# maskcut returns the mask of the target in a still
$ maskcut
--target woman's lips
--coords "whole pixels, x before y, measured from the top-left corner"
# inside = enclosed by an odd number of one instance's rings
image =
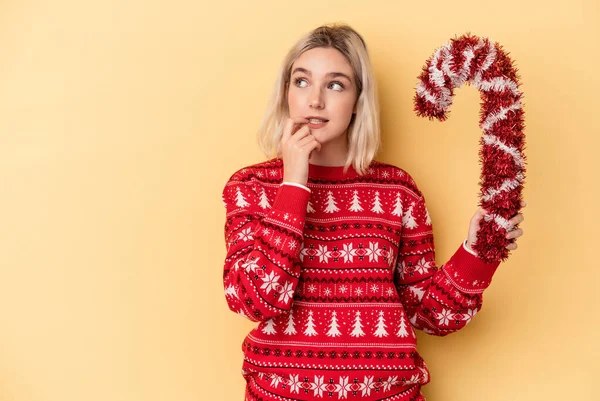
[[[325,121],[321,123],[317,124],[313,123],[309,121],[307,125],[312,129],[318,129],[324,127],[328,122],[329,121]]]

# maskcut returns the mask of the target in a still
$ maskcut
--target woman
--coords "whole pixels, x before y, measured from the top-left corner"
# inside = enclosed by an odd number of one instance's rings
[[[284,60],[258,140],[270,160],[240,169],[231,176],[222,193],[226,209],[225,238],[227,250],[224,266],[225,296],[230,309],[259,324],[244,338],[242,374],[246,381],[246,400],[304,400],[327,399],[370,400],[424,400],[420,387],[430,382],[428,368],[416,349],[415,328],[442,337],[463,328],[482,307],[482,294],[500,263],[484,263],[472,249],[484,210],[477,210],[470,223],[467,237],[445,265],[436,266],[432,226],[423,196],[410,174],[398,167],[374,160],[380,144],[379,115],[376,86],[365,42],[359,34],[347,25],[320,26],[300,39]],[[523,235],[520,228],[506,235],[513,239]],[[524,220],[520,213],[511,219],[513,226]],[[517,249],[514,241],[506,248]]]

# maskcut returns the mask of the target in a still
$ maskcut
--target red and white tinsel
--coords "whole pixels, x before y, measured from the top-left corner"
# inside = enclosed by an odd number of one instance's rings
[[[467,82],[479,90],[482,99],[479,124],[483,131],[480,141],[479,155],[482,166],[480,181],[480,206],[489,212],[481,222],[473,248],[483,260],[487,262],[505,260],[510,252],[505,247],[514,240],[505,239],[506,233],[518,228],[509,224],[509,219],[519,213],[521,197],[525,175],[526,158],[523,152],[525,144],[523,113],[521,100],[523,95],[519,88],[519,76],[511,60],[499,44],[467,33],[459,38],[452,39],[436,51],[423,68],[414,100],[417,115],[445,121],[453,98],[453,90]]]

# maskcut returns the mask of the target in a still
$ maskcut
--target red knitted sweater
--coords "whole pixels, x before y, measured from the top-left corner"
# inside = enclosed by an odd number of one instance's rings
[[[432,226],[423,195],[410,175],[403,169],[374,160],[365,176],[361,176],[351,167],[344,175],[343,168],[309,164],[308,186],[282,184],[283,162],[279,157],[238,170],[232,175],[221,193],[226,207],[225,240],[227,249],[223,275],[226,302],[231,310],[259,324],[244,338],[242,374],[247,381],[246,396],[247,400],[304,400],[327,399],[370,400],[423,400],[419,388],[430,381],[427,366],[416,350],[417,340],[414,329],[443,337],[464,327],[482,307],[482,293],[489,285],[499,263],[486,264],[462,243],[447,263],[436,266]]]

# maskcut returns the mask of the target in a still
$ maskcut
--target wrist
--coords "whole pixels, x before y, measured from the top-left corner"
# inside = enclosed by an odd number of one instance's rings
[[[463,241],[463,245],[465,249],[466,250],[470,253],[475,256],[478,256],[477,252],[474,251],[471,243],[469,243],[468,239],[466,239]]]

